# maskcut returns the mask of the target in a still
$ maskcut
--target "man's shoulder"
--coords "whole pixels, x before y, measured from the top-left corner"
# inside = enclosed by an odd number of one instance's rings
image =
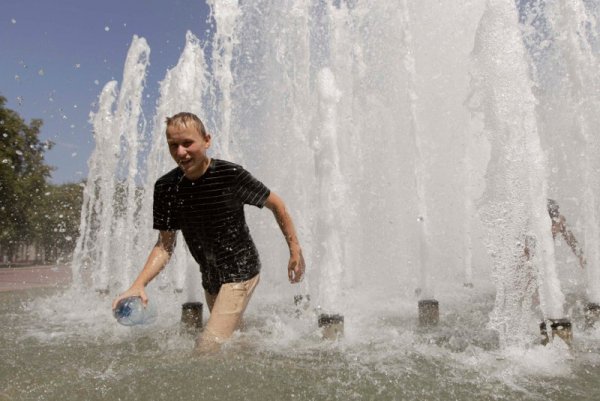
[[[241,169],[244,168],[240,165],[233,162],[221,159],[213,159],[215,164],[215,168],[222,169],[228,169],[237,168]]]
[[[225,174],[226,175],[235,175],[233,176],[239,175],[240,172],[245,171],[244,167],[236,163],[220,159],[214,159],[214,171],[221,175]]]
[[[180,168],[176,167],[156,180],[155,187],[163,186],[176,185],[180,181],[183,174]]]

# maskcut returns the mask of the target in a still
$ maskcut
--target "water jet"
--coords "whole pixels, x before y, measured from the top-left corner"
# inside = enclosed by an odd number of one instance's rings
[[[107,309],[106,298],[87,296],[90,288],[110,288],[113,293],[134,278],[157,235],[152,229],[152,186],[158,175],[174,168],[164,144],[164,118],[185,109],[206,118],[208,129],[214,133],[214,158],[227,158],[244,165],[288,200],[307,258],[306,284],[311,291],[310,319],[318,301],[326,310],[353,315],[355,321],[343,347],[328,347],[312,325],[285,315],[302,305],[289,305],[293,295],[307,293],[283,283],[287,249],[263,212],[247,217],[263,261],[262,282],[247,312],[249,327],[224,350],[242,357],[185,360],[190,338],[164,337],[165,330],[179,324],[181,300],[193,300],[201,294],[198,268],[181,244],[156,284],[163,306],[173,308],[160,316],[157,330],[126,332],[100,313],[74,316],[70,293],[54,302],[36,299],[34,316],[13,312],[30,303],[27,294],[3,294],[0,390],[11,398],[68,398],[71,394],[94,395],[100,388],[107,399],[124,399],[133,392],[153,399],[164,393],[176,399],[224,399],[234,393],[247,400],[282,399],[292,392],[301,399],[380,398],[474,399],[562,398],[574,393],[594,399],[600,366],[593,336],[583,337],[567,362],[540,374],[542,362],[513,351],[514,339],[539,334],[537,322],[524,315],[533,306],[517,298],[538,291],[544,304],[552,304],[541,316],[563,317],[562,302],[554,271],[541,257],[552,242],[544,204],[547,192],[563,201],[569,220],[589,222],[590,228],[599,227],[597,210],[599,125],[594,106],[598,104],[597,52],[578,45],[590,39],[592,15],[562,12],[566,4],[596,7],[593,2],[548,2],[522,21],[513,8],[541,2],[474,1],[458,7],[450,2],[320,1],[293,1],[291,10],[272,1],[250,2],[208,0],[214,7],[215,39],[206,43],[190,34],[181,58],[162,81],[151,135],[132,138],[151,118],[137,118],[143,81],[147,53],[140,46],[126,66],[124,84],[107,85],[93,120],[97,147],[86,185],[87,200],[73,276],[80,287],[86,309],[95,312]],[[422,300],[425,323],[439,322],[438,298],[444,300],[443,341],[427,341],[432,335],[414,329],[414,301]],[[529,230],[537,240],[536,256],[524,271],[517,244]],[[585,240],[589,274],[598,271],[595,232]],[[343,332],[343,325],[324,318],[319,326],[325,336],[336,338]],[[465,105],[467,97],[486,115],[472,118]],[[127,342],[143,333],[147,345],[130,347]],[[559,272],[574,277],[558,251]],[[539,35],[540,46],[533,40],[523,40],[528,31]],[[463,289],[464,283],[477,283],[476,291]],[[472,149],[466,163],[461,162],[465,148]],[[212,48],[216,57],[207,61],[203,57]],[[549,347],[538,357],[550,357],[554,350]],[[530,272],[541,279],[529,286]],[[599,302],[600,296],[591,292],[588,301]],[[480,66],[478,75],[468,71],[473,64]],[[589,289],[600,288],[591,276]],[[547,176],[549,190],[540,187]],[[57,372],[55,361],[65,362]],[[281,382],[295,384],[282,389]]]

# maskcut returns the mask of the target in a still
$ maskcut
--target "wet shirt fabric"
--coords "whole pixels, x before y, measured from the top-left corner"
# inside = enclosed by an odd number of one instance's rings
[[[201,177],[193,181],[187,179],[179,168],[174,169],[157,180],[154,190],[153,225],[154,229],[165,231],[181,230],[189,250],[200,266],[204,290],[212,294],[218,293],[220,286],[225,283],[247,281],[260,272],[259,256],[245,220],[244,209],[245,204],[263,207],[270,193],[269,189],[242,167],[233,163],[212,158],[209,167]]]

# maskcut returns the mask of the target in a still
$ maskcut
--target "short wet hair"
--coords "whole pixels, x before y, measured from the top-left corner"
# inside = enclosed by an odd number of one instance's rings
[[[192,124],[202,136],[206,139],[208,135],[207,134],[204,124],[198,116],[190,112],[181,112],[166,118],[166,127],[167,129],[172,126],[177,126],[182,125],[186,127],[190,124]]]

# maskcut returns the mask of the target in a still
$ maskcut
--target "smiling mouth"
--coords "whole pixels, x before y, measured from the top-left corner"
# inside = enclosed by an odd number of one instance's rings
[[[183,167],[189,165],[192,161],[192,159],[189,159],[185,160],[180,160],[179,159],[178,164]]]

